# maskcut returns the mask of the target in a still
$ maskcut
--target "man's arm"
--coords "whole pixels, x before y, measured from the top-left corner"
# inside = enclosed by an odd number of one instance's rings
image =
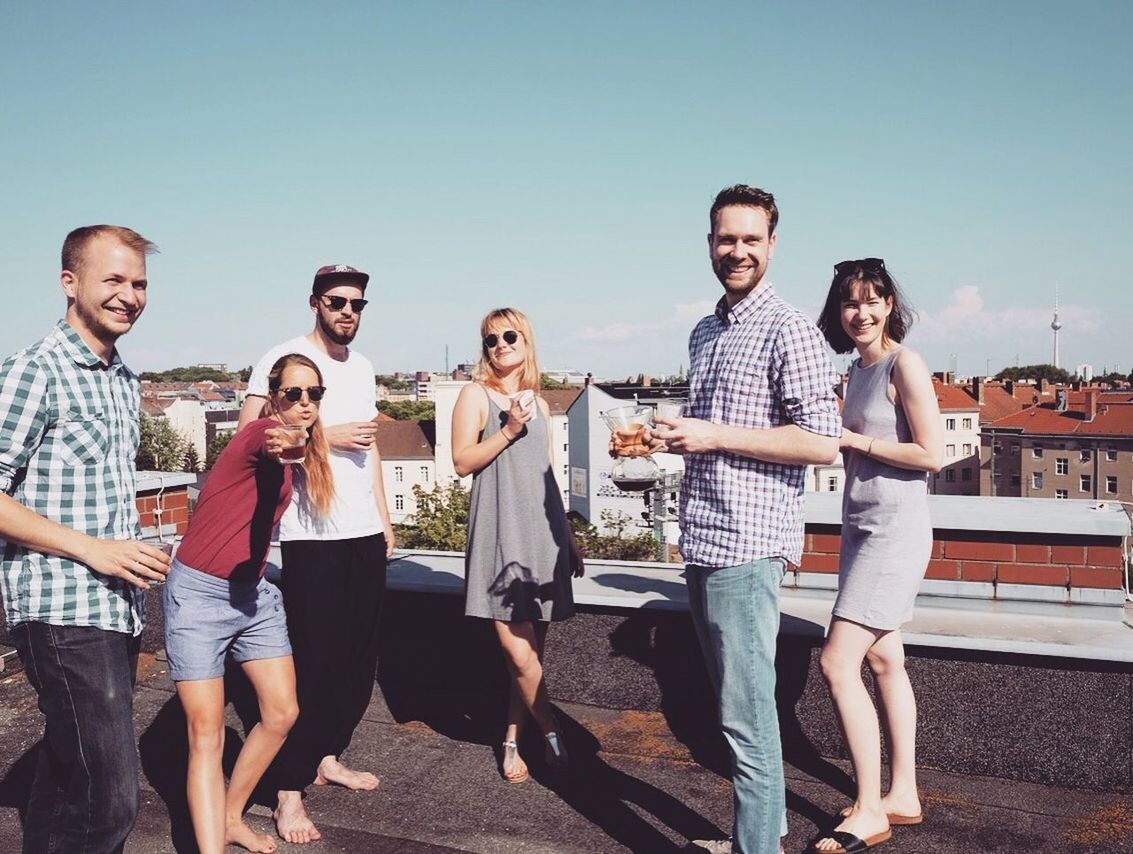
[[[246,397],[240,412],[238,423],[236,430],[237,433],[244,429],[248,424],[259,418],[267,402],[267,398],[258,395],[248,394]]]
[[[652,438],[662,440],[666,450],[675,453],[701,453],[711,451],[727,452],[772,463],[787,464],[827,464],[836,459],[839,449],[839,438],[819,435],[792,424],[763,429],[741,427],[688,418],[656,418],[657,424],[672,429],[653,432]]]

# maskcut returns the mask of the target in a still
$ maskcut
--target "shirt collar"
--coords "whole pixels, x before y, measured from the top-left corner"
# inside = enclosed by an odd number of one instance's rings
[[[115,347],[108,365],[102,359],[96,355],[75,329],[65,320],[60,320],[56,327],[57,337],[63,350],[67,357],[80,366],[90,368],[100,368],[120,372],[126,369]]]
[[[774,287],[770,281],[764,281],[733,307],[729,308],[726,297],[721,297],[715,308],[715,314],[719,321],[726,326],[743,322],[751,316],[770,299],[774,296]]]

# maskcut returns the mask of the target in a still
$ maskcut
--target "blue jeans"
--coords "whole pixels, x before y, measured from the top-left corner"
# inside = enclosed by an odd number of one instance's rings
[[[731,751],[735,813],[732,850],[737,854],[773,854],[779,850],[779,838],[785,831],[785,787],[781,745],[775,699],[775,655],[779,621],[779,589],[786,566],[784,559],[775,557],[724,568],[687,566],[687,577],[690,611],[710,678],[718,700],[722,730]]]
[[[140,638],[90,627],[58,626],[33,621],[16,626],[11,633],[28,679],[38,693],[38,704],[46,719],[24,825],[23,851],[27,854],[50,852],[93,854],[121,852],[137,817],[139,801],[139,762],[133,722],[133,691]]]

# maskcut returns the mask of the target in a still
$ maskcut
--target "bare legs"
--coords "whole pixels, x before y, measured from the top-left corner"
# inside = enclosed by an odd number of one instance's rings
[[[235,844],[254,852],[269,854],[278,847],[270,836],[254,832],[243,820],[243,809],[252,790],[280,748],[298,714],[293,663],[290,656],[245,662],[242,666],[255,690],[260,710],[260,721],[250,732],[237,759],[226,795],[221,761],[224,741],[224,695],[222,678],[177,682],[176,688],[186,713],[189,744],[189,762],[187,782],[188,801],[197,844],[202,854],[221,854],[227,844]]]
[[[858,789],[857,798],[848,815],[836,828],[864,839],[889,829],[887,814],[915,815],[920,813],[915,774],[916,704],[904,664],[904,652],[900,632],[874,630],[835,616],[821,658],[821,664],[850,752]],[[861,677],[862,660],[867,661],[874,675],[890,749],[891,785],[885,799],[881,795],[881,734],[877,712]],[[840,847],[832,839],[822,839],[815,846],[818,851],[830,851]]]
[[[494,621],[505,656],[510,676],[508,714],[505,741],[517,741],[527,713],[531,714],[544,734],[556,732],[557,725],[551,711],[544,680],[542,661],[547,628],[546,623],[529,621],[517,622]],[[520,777],[527,773],[527,766],[516,752],[514,763],[502,770],[509,779]]]

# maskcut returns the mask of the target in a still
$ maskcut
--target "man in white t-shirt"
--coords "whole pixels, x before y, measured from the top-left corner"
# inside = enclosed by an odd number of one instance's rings
[[[323,266],[315,273],[309,303],[316,321],[313,331],[270,349],[253,369],[238,429],[258,418],[268,396],[268,373],[277,359],[292,352],[306,355],[320,368],[326,390],[321,402],[320,417],[328,445],[336,497],[327,518],[309,513],[302,478],[295,478],[293,497],[279,525],[282,559],[281,586],[296,669],[299,718],[264,780],[277,791],[276,823],[279,836],[290,843],[305,843],[321,837],[302,805],[302,793],[307,785],[332,783],[356,790],[374,789],[379,781],[373,774],[350,769],[338,761],[369,703],[376,673],[379,613],[385,587],[386,561],[394,546],[393,529],[385,499],[380,457],[375,445],[375,375],[370,361],[348,347],[358,330],[369,275],[344,265]]]

